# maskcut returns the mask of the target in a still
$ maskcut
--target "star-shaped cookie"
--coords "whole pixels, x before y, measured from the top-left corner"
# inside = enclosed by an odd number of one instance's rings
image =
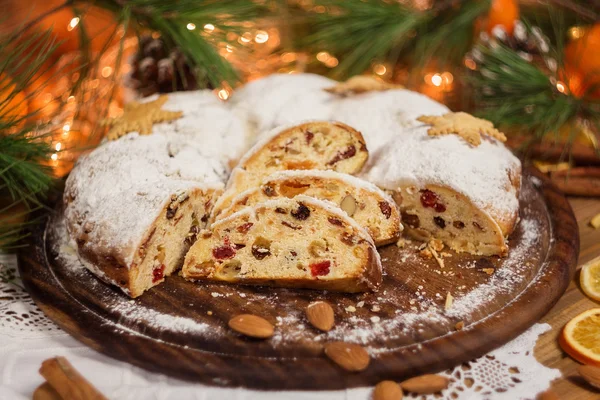
[[[324,89],[325,91],[342,96],[347,96],[351,94],[356,94],[373,91],[382,91],[392,89],[403,88],[403,86],[401,85],[385,82],[371,76],[359,75],[350,78],[344,82],[340,82],[332,87]]]
[[[119,117],[110,119],[103,121],[103,125],[112,126],[107,135],[108,140],[115,140],[128,133],[136,131],[143,135],[148,135],[152,133],[152,128],[154,123],[170,121],[180,118],[184,114],[180,111],[169,111],[161,109],[169,97],[165,95],[161,95],[156,100],[144,103],[141,103],[133,101],[125,105],[123,115]]]
[[[481,134],[485,134],[502,142],[506,142],[506,136],[501,132],[493,127],[493,123],[489,121],[475,117],[467,113],[460,112],[448,113],[441,116],[420,116],[417,120],[433,126],[428,131],[429,136],[437,136],[451,134],[457,134],[473,146],[479,146],[481,143]]]

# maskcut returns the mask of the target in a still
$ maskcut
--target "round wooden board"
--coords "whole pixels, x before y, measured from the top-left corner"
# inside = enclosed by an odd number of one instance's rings
[[[540,319],[562,295],[575,271],[579,244],[576,221],[567,200],[536,170],[526,169],[521,196],[521,221],[510,239],[510,254],[504,259],[457,254],[445,255],[443,268],[434,258],[426,258],[411,242],[402,248],[392,245],[380,249],[385,272],[382,288],[376,293],[348,294],[216,284],[192,284],[175,275],[134,301],[116,289],[101,282],[81,266],[67,240],[59,211],[35,229],[29,246],[19,254],[20,272],[26,287],[39,307],[61,327],[83,343],[110,356],[150,370],[189,380],[215,385],[270,389],[337,389],[373,385],[384,379],[401,380],[410,376],[443,370],[480,356],[509,341]],[[323,356],[323,344],[331,339],[362,343],[371,353],[371,363],[366,371],[348,374]],[[266,341],[247,339],[228,330],[226,321],[241,312],[262,315],[276,325],[276,336]],[[330,301],[336,313],[336,328],[328,333],[321,333],[308,326],[303,311],[309,302],[317,299]],[[452,307],[444,309],[448,293],[454,297]],[[464,324],[462,331],[455,327]]]

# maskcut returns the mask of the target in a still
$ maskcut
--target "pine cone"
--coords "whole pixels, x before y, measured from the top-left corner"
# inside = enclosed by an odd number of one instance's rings
[[[143,35],[139,40],[139,48],[133,58],[132,67],[132,71],[130,75],[131,85],[142,97],[146,97],[155,93],[167,93],[175,91],[186,91],[195,90],[199,87],[192,65],[182,52],[178,48],[169,49],[165,43],[161,38],[154,38],[150,35]]]
[[[488,46],[493,46],[495,41],[499,42],[507,46],[516,51],[519,56],[525,60],[541,66],[550,71],[555,72],[557,65],[556,60],[549,55],[550,46],[548,37],[544,35],[539,27],[535,26],[527,26],[519,20],[515,22],[513,34],[509,35],[501,25],[493,27],[491,39],[485,32],[480,37],[481,41]]]

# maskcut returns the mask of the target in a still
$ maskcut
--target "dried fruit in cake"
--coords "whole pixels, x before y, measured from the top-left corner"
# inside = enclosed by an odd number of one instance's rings
[[[581,287],[584,293],[591,298],[596,301],[600,301],[600,259],[597,258],[586,264],[581,268],[580,277],[580,281]]]
[[[399,210],[393,199],[373,184],[350,175],[331,171],[307,170],[309,171],[283,171],[274,173],[265,179],[261,185],[243,192],[233,199],[232,203],[226,210],[221,210],[215,207],[212,214],[215,219],[222,219],[246,207],[271,199],[282,197],[292,198],[301,194],[332,202],[337,205],[347,214],[354,219],[369,232],[377,246],[383,245],[397,241],[402,229]]]
[[[248,284],[309,288],[348,292],[360,292],[377,288],[381,282],[381,261],[369,234],[352,219],[339,209],[325,202],[311,197],[300,195],[293,199],[283,198],[267,201],[245,209],[214,223],[209,231],[204,231],[186,256],[182,273],[185,279],[233,282]]]
[[[235,196],[245,190],[259,185],[264,178],[277,171],[290,170],[330,170],[350,174],[359,173],[368,158],[368,153],[365,142],[361,133],[349,126],[338,122],[314,121],[279,130],[275,135],[259,142],[250,149],[232,172],[224,194],[215,206],[221,210],[227,207]]]
[[[559,343],[561,347],[566,353],[577,361],[586,364],[600,367],[600,308],[594,308],[581,313],[566,324],[559,338]]]

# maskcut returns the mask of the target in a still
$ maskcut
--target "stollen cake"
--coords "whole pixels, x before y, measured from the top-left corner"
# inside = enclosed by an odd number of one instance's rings
[[[166,122],[152,122],[144,113],[143,128],[121,130],[118,140],[107,142],[79,160],[67,181],[64,196],[65,217],[70,236],[76,243],[79,257],[92,272],[134,297],[162,281],[164,277],[181,267],[184,255],[199,231],[207,226],[210,216],[223,212],[240,192],[261,186],[262,181],[277,172],[273,179],[286,176],[299,182],[301,172],[280,172],[287,170],[331,170],[331,173],[310,172],[317,182],[325,182],[318,174],[352,174],[390,192],[399,206],[407,233],[422,240],[441,238],[451,249],[485,255],[503,255],[507,253],[506,239],[518,222],[518,198],[521,175],[520,162],[497,139],[482,132],[480,143],[474,144],[472,133],[458,136],[454,125],[436,131],[443,136],[430,136],[431,124],[422,122],[422,116],[442,116],[450,112],[446,107],[420,94],[399,88],[372,92],[335,94],[331,89],[338,83],[326,78],[309,74],[278,74],[247,84],[235,92],[228,103],[222,102],[210,91],[174,93],[165,98],[154,96],[143,101],[160,103],[162,110],[181,116]],[[355,211],[353,216],[370,231],[380,245],[393,237],[394,207],[388,221],[365,221],[364,217],[378,212]],[[255,189],[244,210],[238,211],[237,201],[223,221],[255,209],[265,200],[262,193]],[[351,201],[324,193],[319,183],[303,193],[334,201],[337,206],[348,208]],[[283,197],[274,201],[292,201]],[[304,122],[308,119],[324,122]]]
[[[289,127],[277,128],[269,135],[256,143],[244,156],[233,170],[225,191],[215,206],[217,215],[222,209],[228,207],[234,197],[243,191],[259,185],[264,178],[274,172],[285,170],[306,170],[310,169],[331,170],[351,174],[359,173],[368,158],[368,151],[361,133],[349,126],[338,122],[312,121]]]
[[[216,197],[221,193],[230,170],[229,162],[238,158],[246,138],[241,124],[210,93],[200,92],[192,93],[171,94],[163,108],[183,112],[182,118],[168,123],[154,124],[152,135],[142,136],[133,131],[117,140],[105,142],[89,154],[81,156],[67,180],[64,195],[65,218],[70,235],[75,242],[79,257],[85,266],[102,279],[116,285],[132,297],[137,297],[145,290],[163,281],[164,277],[181,267],[184,255],[200,230],[205,226]],[[210,115],[222,115],[230,120],[226,123],[215,123]],[[218,137],[212,139],[209,134],[217,133]]]
[[[400,212],[392,198],[376,186],[366,181],[347,174],[332,171],[310,170],[294,170],[277,172],[266,178],[259,187],[252,188],[239,194],[233,201],[231,205],[221,213],[215,216],[213,210],[213,218],[218,220],[226,217],[246,207],[278,197],[285,197],[292,198],[301,194],[332,202],[354,219],[369,232],[377,246],[388,244],[397,241],[401,233]]]
[[[513,231],[518,219],[518,198],[521,182],[521,163],[499,140],[482,133],[480,145],[473,145],[457,134],[431,136],[428,132],[432,126],[421,123],[421,125],[406,129],[401,140],[391,142],[375,155],[376,159],[363,177],[383,188],[394,191],[400,205],[405,230],[410,236],[423,240],[438,238],[454,250],[484,255],[506,255],[507,249],[505,238]]]
[[[189,280],[207,280],[287,287],[322,289],[347,292],[358,292],[376,289],[381,281],[382,273],[380,259],[370,235],[350,217],[334,205],[308,196],[300,195],[292,199],[282,198],[266,201],[244,209],[214,223],[209,230],[203,231],[186,256],[181,275]]]

